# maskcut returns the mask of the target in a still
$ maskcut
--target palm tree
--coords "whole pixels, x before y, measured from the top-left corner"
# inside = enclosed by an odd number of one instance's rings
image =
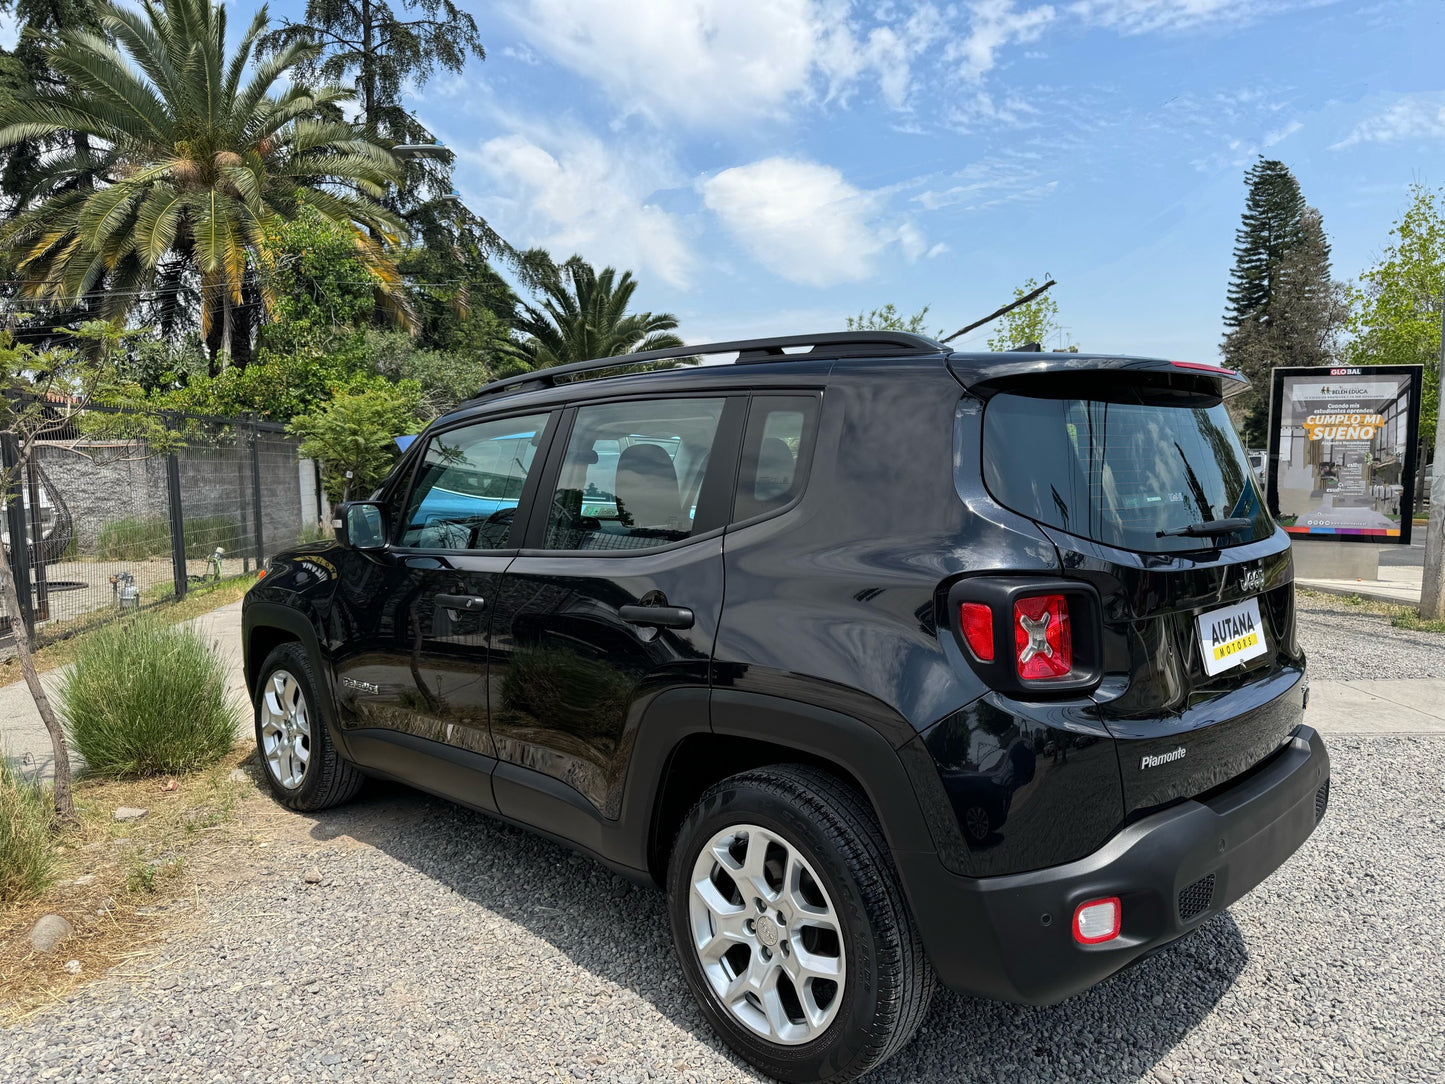
[[[387,147],[340,120],[338,107],[352,92],[331,85],[312,89],[285,79],[318,48],[297,41],[264,60],[253,60],[256,41],[268,24],[264,5],[228,57],[225,6],[208,0],[144,0],[139,11],[101,0],[97,16],[103,32],[69,31],[49,53],[51,66],[66,78],[64,90],[24,92],[7,106],[0,148],[66,131],[88,135],[94,152],[63,154],[50,163],[22,210],[0,233],[0,245],[12,252],[27,296],[64,303],[91,298],[105,318],[121,319],[144,293],[199,280],[203,332],[213,355],[228,349],[237,365],[249,359],[252,318],[271,301],[263,243],[268,226],[313,208],[330,221],[347,224],[384,297],[401,306],[399,276],[387,250],[398,242],[399,221],[379,200],[400,175],[400,164]],[[73,178],[99,170],[100,187],[75,186]]]
[[[540,276],[540,307],[522,303],[512,325],[530,337],[502,349],[521,368],[531,370],[572,362],[685,345],[682,339],[671,332],[678,326],[678,319],[671,313],[627,313],[627,306],[638,285],[628,270],[619,277],[615,268],[605,267],[600,273],[576,254],[561,265]]]

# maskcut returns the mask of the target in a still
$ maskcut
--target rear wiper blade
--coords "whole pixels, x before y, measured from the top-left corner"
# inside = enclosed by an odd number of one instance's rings
[[[1253,519],[1242,517],[1234,517],[1200,522],[1156,532],[1157,537],[1179,536],[1204,537],[1230,534],[1250,528],[1253,524]]]

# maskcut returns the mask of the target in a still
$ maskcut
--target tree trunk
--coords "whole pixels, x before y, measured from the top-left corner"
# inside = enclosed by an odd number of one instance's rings
[[[24,680],[51,740],[54,760],[54,807],[57,819],[72,820],[74,815],[68,748],[63,728],[50,703],[35,666],[30,641],[22,615],[22,610],[10,563],[4,547],[0,547],[0,593],[11,620],[12,632]],[[15,539],[13,544],[24,545],[25,539]]]
[[[206,299],[204,303],[209,309],[209,325],[205,338],[208,355],[208,373],[211,378],[215,378],[220,372],[220,356],[225,346],[230,345],[224,342],[225,327],[218,300],[214,296]],[[207,292],[203,289],[203,298]]]
[[[370,0],[361,0],[360,8],[363,43],[361,66],[361,77],[363,101],[363,110],[367,126],[374,135],[377,131],[375,115],[377,92],[373,54],[374,42],[373,38],[375,30]]]

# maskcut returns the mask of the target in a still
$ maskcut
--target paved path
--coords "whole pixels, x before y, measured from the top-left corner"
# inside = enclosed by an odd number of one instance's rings
[[[24,681],[20,680],[0,688],[0,746],[8,757],[19,758],[27,773],[38,767],[41,776],[48,779],[53,772],[53,757],[50,740]],[[243,729],[249,732],[251,712],[244,685],[240,631],[241,623],[241,602],[237,601],[186,622],[208,641],[217,645],[229,667],[228,691],[243,709]],[[66,667],[41,674],[42,684],[53,697]]]
[[[1445,733],[1445,679],[1313,681],[1306,721],[1325,734]],[[38,766],[43,777],[51,775],[52,756],[49,739],[22,681],[0,688],[0,742],[8,756],[21,758],[28,771]],[[188,624],[218,646],[230,666],[229,689],[243,710],[242,732],[249,732],[251,711],[244,687],[240,633],[240,601],[194,619]],[[41,676],[46,688],[54,691],[63,671],[57,670]]]
[[[1346,596],[1354,595],[1378,601],[1418,607],[1420,603],[1423,578],[1423,566],[1389,566],[1381,564],[1375,580],[1304,578],[1297,579],[1298,586],[1330,594]]]

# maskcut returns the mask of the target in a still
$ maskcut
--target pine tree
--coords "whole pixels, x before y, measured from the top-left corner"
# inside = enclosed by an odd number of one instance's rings
[[[439,69],[459,74],[470,58],[486,59],[475,19],[453,0],[399,0],[396,11],[387,0],[307,0],[302,21],[287,20],[263,39],[262,50],[278,51],[294,41],[316,44],[320,51],[314,60],[300,69],[300,77],[355,85],[361,121],[372,134],[395,145],[432,143],[435,135],[401,102],[404,89],[423,86]],[[453,153],[446,151],[405,161],[405,176],[393,198],[415,241],[430,245],[456,243],[456,209],[451,206]],[[481,220],[464,214],[483,249],[506,248]]]
[[[1227,327],[1236,328],[1246,321],[1267,319],[1281,263],[1287,253],[1301,239],[1303,214],[1306,205],[1297,180],[1283,162],[1261,158],[1245,175],[1248,194],[1240,226],[1236,232],[1235,261],[1228,292]]]
[[[1250,379],[1251,389],[1233,404],[1235,416],[1240,419],[1243,438],[1250,447],[1262,447],[1267,439],[1270,370],[1276,366],[1325,365],[1337,353],[1337,339],[1345,318],[1344,287],[1330,279],[1330,248],[1319,212],[1306,204],[1297,180],[1281,161],[1261,159],[1246,174],[1248,197],[1236,239],[1225,320],[1229,331],[1222,346],[1225,363]]]
[[[1298,366],[1321,366],[1333,361],[1338,352],[1338,339],[1348,314],[1348,302],[1344,285],[1331,279],[1329,240],[1324,231],[1320,211],[1307,207],[1301,218],[1300,240],[1285,255],[1280,265],[1276,292],[1270,308],[1270,321],[1286,364]]]

